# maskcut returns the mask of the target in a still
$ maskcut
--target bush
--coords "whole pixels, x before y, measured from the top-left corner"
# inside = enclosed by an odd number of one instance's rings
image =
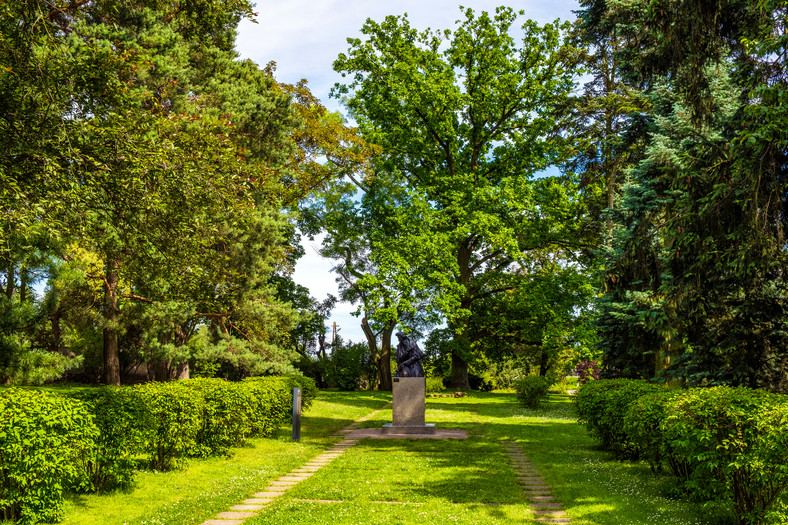
[[[181,459],[197,450],[197,437],[202,427],[202,418],[204,401],[202,396],[195,396],[194,392],[176,382],[155,382],[129,387],[132,394],[149,414],[151,423],[145,434],[145,450],[148,455],[151,468],[162,471],[169,470],[178,465]]]
[[[663,425],[667,415],[667,403],[675,397],[681,394],[681,390],[665,390],[644,395],[633,402],[630,406],[625,416],[623,433],[633,442],[635,447],[639,450],[641,458],[647,460],[654,472],[661,471],[664,465],[668,466],[673,474],[684,480],[688,479],[689,473],[689,466],[686,460],[680,455],[676,453],[670,441],[665,439],[663,431]]]
[[[25,524],[43,521],[55,521],[62,518],[63,488],[80,480],[79,457],[90,454],[94,447],[98,431],[85,405],[79,401],[37,391],[10,388],[0,391],[0,517]]]
[[[732,501],[741,523],[777,523],[766,517],[773,505],[788,483],[788,433],[783,425],[788,421],[788,408],[784,397],[742,387],[693,388],[666,403],[666,416],[663,425],[664,438],[689,465],[689,474],[684,486],[689,494],[701,500],[714,501]]]
[[[515,389],[517,398],[525,407],[532,408],[538,408],[543,400],[547,397],[549,386],[547,379],[541,376],[526,376],[515,381]]]
[[[426,379],[426,393],[435,393],[444,391],[443,379],[439,377],[430,377]]]
[[[195,445],[189,452],[190,456],[205,457],[227,453],[230,447],[241,445],[252,432],[252,412],[258,408],[254,393],[245,384],[213,378],[196,378],[176,383],[202,397],[202,413],[200,419],[201,424],[195,439]]]
[[[468,374],[468,379],[469,385],[471,389],[484,392],[490,392],[493,388],[493,384],[490,378],[474,374]]]
[[[270,437],[278,430],[280,426],[292,418],[292,389],[297,386],[302,387],[302,410],[306,410],[312,403],[317,393],[314,381],[310,378],[298,375],[247,378],[243,383],[252,389],[255,399],[256,407],[252,415],[252,437]]]
[[[101,387],[77,392],[73,396],[85,402],[91,412],[98,431],[95,453],[83,456],[81,460],[82,474],[86,481],[81,488],[91,491],[104,491],[110,488],[127,486],[132,483],[137,464],[136,457],[144,451],[145,437],[151,430],[153,425],[150,413],[128,387]]]
[[[620,379],[591,381],[582,385],[575,399],[578,412],[578,419],[585,424],[590,433],[599,440],[603,448],[612,452],[619,458],[637,459],[639,452],[637,444],[626,434],[625,418],[630,405],[643,395],[664,390],[664,387],[640,380]]]

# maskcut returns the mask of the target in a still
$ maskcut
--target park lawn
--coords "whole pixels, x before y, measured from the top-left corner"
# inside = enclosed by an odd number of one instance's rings
[[[362,524],[417,523],[461,523],[474,524],[533,523],[531,510],[526,504],[500,442],[516,441],[551,488],[575,525],[598,524],[724,524],[733,520],[725,509],[710,509],[669,496],[675,485],[671,477],[653,474],[646,465],[618,462],[600,450],[575,420],[571,397],[553,394],[541,410],[523,409],[511,393],[472,393],[462,398],[430,398],[427,402],[427,420],[443,428],[462,428],[468,430],[469,440],[364,440],[308,479],[298,484],[246,523],[250,525],[301,523]],[[283,429],[278,438],[255,440],[248,447],[235,450],[233,458],[190,462],[185,470],[168,473],[142,473],[133,491],[76,498],[68,503],[66,524],[198,524],[263,489],[268,482],[301,465],[340,439],[332,434],[352,421],[372,412],[390,399],[390,394],[375,392],[321,392],[311,410],[305,415],[301,443],[289,442],[289,429]],[[374,428],[392,420],[389,408],[361,425]]]
[[[338,430],[389,402],[391,397],[390,393],[378,392],[343,393],[339,392],[321,392],[311,408],[302,417],[302,438],[300,443],[292,443],[290,428],[283,428],[276,439],[252,439],[245,447],[233,449],[231,458],[217,458],[189,461],[184,469],[170,472],[143,472],[138,475],[134,487],[128,491],[118,491],[110,494],[77,496],[67,501],[65,525],[198,524],[240,502],[254,492],[262,489],[270,480],[275,479],[310,459],[342,438],[332,435]]]
[[[248,525],[304,523],[358,524],[363,523],[444,523],[491,524],[534,521],[501,445],[504,440],[519,443],[534,466],[546,480],[574,524],[654,524],[713,525],[731,523],[733,518],[727,509],[710,509],[670,496],[675,485],[671,477],[653,474],[646,465],[620,462],[599,450],[575,419],[571,397],[553,394],[543,408],[536,410],[525,409],[517,403],[513,394],[474,393],[462,398],[428,398],[427,420],[445,428],[465,428],[469,433],[468,441],[394,440],[364,440],[329,465],[278,498],[257,517],[246,521]],[[362,426],[375,427],[391,421],[391,410],[385,410]]]

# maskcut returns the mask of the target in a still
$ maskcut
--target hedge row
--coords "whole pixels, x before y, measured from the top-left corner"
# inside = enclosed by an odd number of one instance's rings
[[[250,437],[269,437],[292,415],[292,386],[302,386],[302,405],[307,408],[318,393],[313,380],[301,376],[255,378],[239,382],[229,382],[219,379],[195,379],[165,383],[150,383],[129,387],[100,387],[66,396],[38,391],[14,388],[0,390],[0,519],[31,523],[55,521],[61,517],[64,491],[93,492],[130,484],[137,468],[145,466],[158,470],[169,470],[188,457],[202,457],[224,454]]]
[[[579,418],[606,449],[621,458],[647,460],[654,471],[667,470],[679,478],[681,487],[688,496],[701,501],[730,502],[740,524],[787,523],[788,515],[779,500],[788,485],[788,396],[740,387],[695,388],[683,390],[661,387],[643,381],[625,380],[591,381],[582,387],[576,399]]]

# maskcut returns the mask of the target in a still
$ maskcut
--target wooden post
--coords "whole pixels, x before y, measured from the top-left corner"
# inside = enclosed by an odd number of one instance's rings
[[[292,426],[292,441],[296,442],[300,442],[301,424],[301,388],[297,387],[294,387],[293,392],[293,403]]]

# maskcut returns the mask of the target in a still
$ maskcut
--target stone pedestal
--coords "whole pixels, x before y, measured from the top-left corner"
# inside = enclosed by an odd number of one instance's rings
[[[435,434],[435,424],[425,424],[425,415],[426,381],[424,377],[394,377],[393,382],[393,423],[384,425],[382,430],[383,434]]]

